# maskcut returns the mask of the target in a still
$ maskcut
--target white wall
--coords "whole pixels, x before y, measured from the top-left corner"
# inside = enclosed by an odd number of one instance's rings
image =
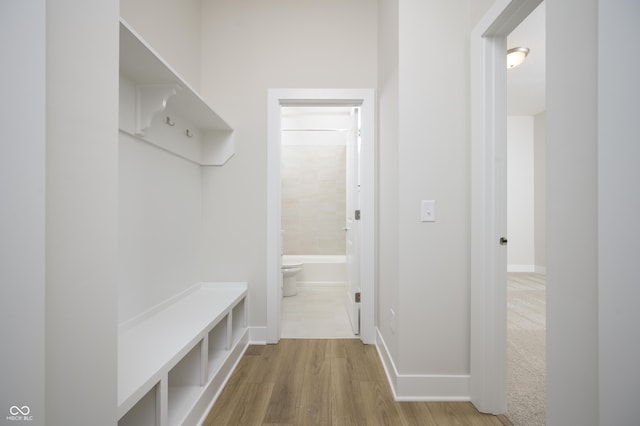
[[[599,352],[599,424],[637,424],[640,414],[638,399],[640,392],[640,370],[637,363],[640,358],[640,341],[637,337],[640,323],[640,312],[636,306],[640,297],[640,279],[638,273],[638,255],[640,251],[640,226],[637,221],[640,208],[640,191],[636,188],[640,180],[639,112],[637,95],[640,89],[636,71],[640,65],[639,59],[631,54],[621,67],[618,59],[635,46],[640,38],[640,3],[620,0],[599,1],[598,46],[599,63],[598,69],[598,240]]]
[[[398,395],[437,398],[468,397],[469,351],[469,159],[468,114],[469,92],[469,33],[476,20],[490,4],[463,1],[432,3],[405,1],[397,3],[380,2],[379,75],[379,191],[378,328],[395,370],[391,369]],[[424,199],[436,199],[436,223],[420,223],[420,201]]]
[[[119,145],[119,239],[118,322],[126,321],[200,281],[202,216],[201,175],[200,166],[121,133]]]
[[[118,321],[123,322],[176,294],[201,280],[202,240],[202,187],[201,168],[195,164],[141,142],[121,132],[119,139],[119,254]],[[197,89],[200,85],[201,45],[201,2],[197,0],[179,1],[121,0],[121,15],[188,84]],[[131,90],[126,81],[122,86],[121,101],[127,108],[132,107]]]
[[[0,198],[0,300],[4,301],[0,314],[0,341],[2,345],[2,360],[0,367],[0,424],[4,422],[11,406],[29,407],[33,425],[45,425],[45,322],[45,130],[45,1],[8,0],[0,3],[0,55],[3,59],[3,65],[0,69],[1,80],[6,82],[0,107]]]
[[[202,277],[208,280],[248,280],[251,303],[250,326],[266,326],[266,184],[267,88],[291,87],[306,88],[351,88],[376,87],[376,4],[368,0],[308,2],[289,0],[274,2],[251,0],[242,2],[204,0],[202,14],[202,93],[212,106],[235,130],[236,154],[223,168],[207,168],[203,173],[205,246]]]
[[[534,218],[534,118],[530,116],[509,116],[507,120],[507,233],[508,239],[507,262],[509,271],[518,272],[533,272],[535,263]]]
[[[542,112],[534,116],[534,202],[534,239],[535,259],[534,264],[537,272],[546,272],[546,113]]]
[[[597,120],[597,38],[598,0],[568,0],[564,1],[548,1],[546,7],[547,65],[547,339],[547,425],[598,425],[598,233],[597,168],[598,131]],[[566,67],[566,46],[572,46],[572,67]]]
[[[508,257],[508,270],[514,272],[546,272],[546,224],[545,220],[546,202],[546,116],[544,112],[534,116],[509,116],[507,122],[507,139],[508,185],[507,189]]]
[[[116,421],[117,332],[117,213],[118,147],[117,142],[118,106],[118,1],[87,2],[64,0],[48,0],[46,6],[46,103],[46,342],[46,425],[113,425]]]
[[[399,208],[398,223],[388,226],[398,226],[399,346],[397,365],[401,374],[469,374],[469,198],[470,194],[468,125],[469,81],[469,36],[471,25],[467,14],[460,12],[470,8],[468,1],[428,3],[418,0],[401,3],[399,10],[399,103],[398,182]],[[436,223],[420,223],[420,202],[423,198],[436,200]]]
[[[151,46],[189,85],[197,90],[200,86],[201,22],[201,0],[120,0],[120,14]]]
[[[397,359],[398,355],[398,302],[398,212],[398,174],[399,100],[398,63],[399,51],[399,0],[379,0],[378,5],[378,157],[378,224],[377,228],[378,248],[377,277],[378,281],[377,306],[377,328],[385,343],[392,359]]]

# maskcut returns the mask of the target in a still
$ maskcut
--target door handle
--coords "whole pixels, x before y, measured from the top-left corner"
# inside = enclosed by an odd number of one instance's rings
[[[507,238],[503,237],[501,237],[499,241],[500,243],[500,245],[506,246],[508,242]]]

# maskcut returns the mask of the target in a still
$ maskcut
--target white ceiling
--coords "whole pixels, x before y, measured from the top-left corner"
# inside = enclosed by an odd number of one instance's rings
[[[543,1],[507,38],[507,48],[520,47],[528,47],[530,51],[524,63],[516,68],[507,70],[508,82],[508,115],[535,115],[545,110],[545,4]]]

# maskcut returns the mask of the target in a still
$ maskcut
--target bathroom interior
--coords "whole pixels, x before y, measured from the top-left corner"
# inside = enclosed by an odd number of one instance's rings
[[[347,140],[352,133],[352,106],[290,106],[281,108],[281,230],[282,270],[281,337],[286,338],[355,338],[345,307],[347,273],[346,264],[346,210]]]

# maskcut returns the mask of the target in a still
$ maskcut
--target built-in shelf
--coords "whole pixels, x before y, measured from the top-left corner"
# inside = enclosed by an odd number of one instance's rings
[[[207,375],[202,363],[204,346],[202,341],[201,341],[171,369],[168,374],[168,420],[170,425],[177,424],[182,424],[182,421],[190,411],[202,392],[202,388],[207,380]]]
[[[168,425],[182,425],[184,420],[202,393],[202,388],[197,386],[170,386],[169,389]]]
[[[220,166],[225,164],[234,154],[234,141],[232,129],[152,48],[121,18],[120,26],[120,131],[128,134],[200,165]]]
[[[168,426],[198,424],[215,395],[221,388],[226,378],[248,345],[248,331],[244,317],[247,292],[247,283],[199,283],[180,295],[120,326],[118,340],[118,426],[145,425]],[[233,327],[235,317],[240,325]]]

